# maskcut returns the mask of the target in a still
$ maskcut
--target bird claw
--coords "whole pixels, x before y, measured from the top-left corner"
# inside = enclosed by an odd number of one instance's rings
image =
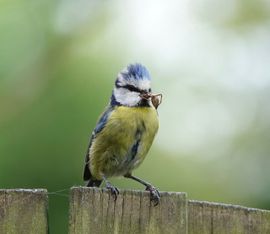
[[[117,188],[113,186],[109,183],[107,183],[106,187],[109,191],[110,190],[111,193],[114,198],[114,201],[118,200],[117,199],[117,195],[118,197],[119,192],[118,188]]]
[[[153,202],[153,205],[156,206],[159,204],[160,198],[160,194],[159,192],[155,187],[151,186],[147,186],[145,190],[150,192],[150,201]]]

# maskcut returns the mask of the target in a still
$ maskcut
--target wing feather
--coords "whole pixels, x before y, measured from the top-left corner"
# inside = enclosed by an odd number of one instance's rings
[[[113,108],[114,107],[110,106],[106,108],[106,109],[100,117],[94,130],[92,133],[87,150],[85,158],[85,162],[84,173],[83,177],[85,181],[91,179],[92,176],[90,170],[89,166],[90,162],[90,151],[92,144],[93,141],[98,133],[100,133],[104,128],[110,115],[113,110]]]

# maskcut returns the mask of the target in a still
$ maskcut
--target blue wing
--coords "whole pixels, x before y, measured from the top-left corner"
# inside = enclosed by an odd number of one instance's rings
[[[96,135],[98,133],[102,131],[102,130],[105,126],[107,122],[108,118],[113,110],[113,107],[109,106],[106,110],[101,116],[94,130],[94,134]]]
[[[85,158],[85,162],[84,175],[84,180],[89,180],[91,177],[91,173],[89,168],[90,156],[89,154],[93,139],[95,138],[98,133],[102,131],[105,126],[110,115],[113,110],[113,107],[111,106],[109,106],[104,112],[99,119],[95,128],[91,135],[90,140],[87,151]]]

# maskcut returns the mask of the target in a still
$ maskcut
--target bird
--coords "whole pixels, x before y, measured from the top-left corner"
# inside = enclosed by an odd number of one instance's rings
[[[99,118],[95,127],[91,135],[85,158],[83,178],[87,187],[99,187],[104,180],[107,189],[110,190],[116,201],[119,190],[109,182],[108,178],[118,176],[122,176],[136,181],[145,186],[145,190],[150,192],[150,201],[157,205],[160,200],[160,194],[157,188],[145,181],[131,174],[144,160],[151,146],[159,127],[158,113],[157,109],[161,102],[162,98],[162,94],[153,94],[151,88],[151,78],[149,72],[146,67],[138,63],[127,65],[117,76],[109,103]]]

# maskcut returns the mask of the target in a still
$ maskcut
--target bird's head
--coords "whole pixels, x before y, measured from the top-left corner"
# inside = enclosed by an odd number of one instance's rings
[[[161,101],[161,95],[153,95],[151,91],[151,80],[150,75],[147,69],[143,65],[139,64],[131,64],[119,73],[115,82],[115,85],[111,99],[111,105],[121,105],[133,107],[138,106],[153,106],[157,108]],[[160,97],[160,102],[159,100],[158,96]]]

